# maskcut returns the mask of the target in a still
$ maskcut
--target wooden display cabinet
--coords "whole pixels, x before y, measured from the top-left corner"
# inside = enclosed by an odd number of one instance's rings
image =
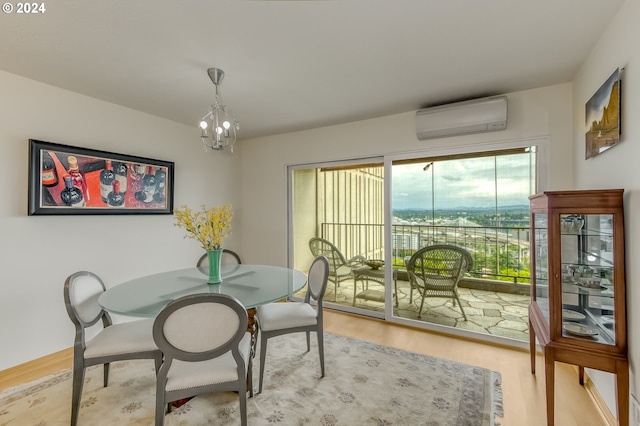
[[[530,197],[531,231],[531,303],[529,309],[529,320],[531,371],[535,375],[536,337],[543,351],[545,364],[547,422],[548,426],[554,425],[554,366],[556,361],[578,366],[580,384],[584,384],[584,367],[616,374],[618,422],[622,426],[627,426],[629,421],[629,372],[627,349],[623,204],[623,190],[545,191]]]

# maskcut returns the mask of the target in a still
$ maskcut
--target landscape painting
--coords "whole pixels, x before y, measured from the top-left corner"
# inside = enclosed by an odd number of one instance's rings
[[[621,129],[621,88],[620,71],[618,68],[598,90],[586,104],[585,124],[586,138],[586,149],[585,158],[588,159],[597,155],[616,145],[620,141]]]

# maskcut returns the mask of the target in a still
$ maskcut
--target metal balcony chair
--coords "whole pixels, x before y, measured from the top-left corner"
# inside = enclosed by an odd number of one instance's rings
[[[414,288],[418,290],[422,298],[417,318],[421,318],[425,297],[452,297],[454,306],[457,302],[466,322],[467,318],[458,295],[458,283],[467,271],[471,270],[473,266],[473,258],[467,250],[456,246],[448,245],[433,245],[418,250],[408,261],[406,265],[412,293]]]
[[[316,237],[310,239],[309,244],[310,249],[314,257],[325,256],[329,262],[329,269],[328,280],[334,283],[334,301],[337,296],[337,288],[342,281],[353,279],[353,268],[364,265],[366,261],[365,256],[357,255],[347,260],[337,247],[330,242],[321,238]]]

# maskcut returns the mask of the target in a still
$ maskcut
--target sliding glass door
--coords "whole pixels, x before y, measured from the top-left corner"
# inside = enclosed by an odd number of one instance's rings
[[[429,328],[449,328],[526,341],[529,282],[529,241],[528,196],[536,192],[537,148],[534,144],[516,148],[468,153],[452,153],[437,156],[421,155],[360,160],[327,164],[302,165],[289,168],[290,206],[291,263],[296,269],[307,270],[314,256],[324,253],[329,259],[332,266],[325,302],[334,308]],[[407,270],[407,264],[415,253],[422,248],[436,245],[453,246],[466,251],[472,259],[469,268],[456,280],[454,293],[433,293],[420,288]],[[445,261],[430,265],[433,273]]]
[[[535,192],[535,175],[536,153],[535,146],[516,149],[459,155],[413,158],[393,161],[391,168],[391,203],[392,215],[391,238],[391,253],[394,265],[398,270],[398,305],[394,316],[433,324],[523,340],[527,339],[527,312],[529,297],[529,217],[528,196]],[[458,260],[446,261],[441,254],[418,253],[417,265],[410,264],[412,256],[422,249],[434,246],[463,249],[472,259],[468,268],[462,271],[456,269]]]
[[[322,254],[329,258],[331,274],[325,298],[325,302],[349,311],[364,311],[384,318],[384,284],[383,275],[364,277],[370,269],[366,264],[372,260],[384,259],[384,168],[381,160],[361,160],[357,162],[324,164],[295,167],[290,169],[291,205],[291,221],[293,249],[293,264],[296,269],[306,270],[315,255]]]

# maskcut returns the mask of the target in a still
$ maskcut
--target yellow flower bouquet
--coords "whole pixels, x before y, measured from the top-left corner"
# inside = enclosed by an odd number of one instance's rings
[[[209,209],[203,204],[200,211],[194,211],[184,204],[179,208],[174,210],[175,225],[185,229],[187,233],[184,238],[190,238],[199,241],[203,249],[208,250],[221,250],[223,239],[231,233],[231,222],[233,215],[232,209],[230,203],[223,206],[216,206]]]

